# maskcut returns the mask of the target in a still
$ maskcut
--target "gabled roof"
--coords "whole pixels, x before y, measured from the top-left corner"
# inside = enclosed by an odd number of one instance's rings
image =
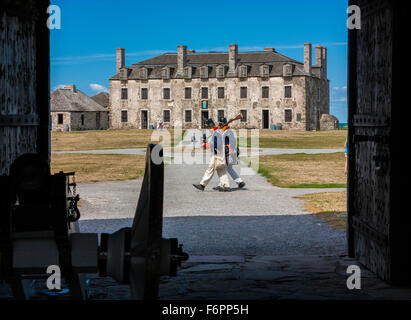
[[[270,77],[283,75],[283,65],[290,62],[294,67],[293,75],[301,76],[308,75],[304,70],[304,65],[303,63],[283,55],[275,51],[261,51],[257,52],[238,52],[238,66],[245,65],[249,66],[248,77],[260,76],[260,65],[269,65],[270,69]],[[171,78],[175,77],[177,69],[177,53],[166,53],[134,64],[129,67],[128,79],[139,79],[139,70],[144,67],[148,69],[148,79],[162,79],[162,69],[165,67],[171,67]],[[200,78],[200,66],[209,66],[209,77],[212,78],[216,76],[216,67],[221,65],[228,68],[229,62],[229,54],[225,52],[193,53],[187,52],[187,61],[186,65],[192,67],[192,78]],[[118,73],[109,80],[119,80],[120,77]]]
[[[108,110],[96,102],[88,96],[81,91],[77,89],[74,90],[70,89],[56,89],[51,95],[51,112],[108,112]]]
[[[106,92],[101,92],[96,95],[90,98],[92,99],[99,104],[104,107],[110,106],[109,105],[109,94]]]

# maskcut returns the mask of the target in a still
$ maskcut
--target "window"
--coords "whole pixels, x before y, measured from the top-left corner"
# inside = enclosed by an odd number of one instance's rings
[[[127,110],[123,110],[122,112],[121,110],[121,122],[124,123],[128,122],[128,114]]]
[[[296,118],[297,122],[301,122],[301,113],[297,113]]]
[[[170,88],[163,88],[163,99],[166,100],[170,100]]]
[[[269,98],[269,87],[267,86],[263,87],[262,88],[262,98],[266,99]]]
[[[58,114],[58,124],[63,124],[64,122],[64,115],[62,114]]]
[[[218,87],[218,99],[224,99],[225,97],[225,88],[223,87]]]
[[[292,122],[292,111],[291,109],[287,109],[286,111],[285,109],[285,122]]]
[[[163,113],[163,122],[168,123],[170,122],[171,116],[171,111],[169,110],[164,110]]]
[[[220,120],[221,119],[225,117],[225,110],[218,110],[217,118],[219,122]]]
[[[247,110],[242,110],[240,111],[242,116],[241,122],[247,122]]]
[[[85,117],[82,113],[81,118],[81,125],[84,126],[85,122]]]
[[[208,99],[208,87],[202,87],[201,90],[201,98],[204,99]]]
[[[247,87],[241,87],[240,90],[240,98],[242,99],[246,99],[247,97]]]
[[[192,88],[188,87],[186,88],[185,89],[185,99],[191,99],[192,97]]]
[[[192,122],[192,110],[185,110],[185,118],[184,118],[186,123]]]
[[[126,88],[121,88],[121,99],[123,100],[127,100],[128,98],[128,89]]]
[[[285,86],[285,98],[291,98],[292,96],[292,86]]]
[[[141,91],[141,99],[143,100],[147,100],[148,98],[148,88],[142,88]]]

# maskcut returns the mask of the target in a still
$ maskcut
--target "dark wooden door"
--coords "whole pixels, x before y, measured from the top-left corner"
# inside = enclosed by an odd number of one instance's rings
[[[262,128],[265,129],[269,129],[269,110],[263,110],[262,113]]]
[[[206,123],[205,123],[207,119],[208,121],[209,117],[209,112],[207,111],[202,111],[201,118],[201,125],[202,129],[206,128]]]
[[[141,112],[141,129],[148,129],[148,111],[144,110],[142,111]]]
[[[407,210],[398,210],[404,198],[399,196],[402,191],[393,189],[393,177],[401,178],[405,174],[399,172],[404,161],[395,156],[393,131],[398,130],[409,119],[398,114],[401,105],[393,106],[401,92],[393,88],[399,74],[393,70],[398,59],[399,45],[397,36],[400,31],[397,23],[394,23],[394,16],[398,17],[398,8],[387,0],[378,2],[361,0],[349,3],[357,5],[361,8],[361,29],[349,31],[349,64],[348,87],[349,121],[348,154],[349,164],[348,187],[348,247],[350,256],[354,257],[384,280],[400,284],[410,283],[410,219]]]

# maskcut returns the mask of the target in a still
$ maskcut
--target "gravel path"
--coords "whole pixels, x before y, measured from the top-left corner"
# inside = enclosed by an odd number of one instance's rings
[[[346,245],[345,232],[331,228],[314,215],[304,212],[301,201],[292,197],[309,193],[338,191],[342,189],[285,189],[274,187],[262,177],[243,165],[236,167],[244,173],[253,174],[243,176],[247,184],[245,190],[237,190],[233,181],[231,181],[233,189],[231,193],[221,193],[211,190],[218,182],[216,175],[209,187],[203,192],[194,189],[191,183],[198,183],[207,165],[202,164],[185,165],[171,164],[166,166],[165,179],[164,237],[177,237],[184,245],[185,250],[192,255],[282,255],[305,254],[323,254],[345,252]],[[78,190],[82,198],[82,215],[81,228],[82,232],[113,232],[123,227],[131,225],[142,180],[80,184]]]

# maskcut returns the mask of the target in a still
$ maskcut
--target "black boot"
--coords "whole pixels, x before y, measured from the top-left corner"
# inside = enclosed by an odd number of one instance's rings
[[[201,191],[204,191],[205,188],[206,187],[200,184],[193,184],[193,186],[197,189]]]

